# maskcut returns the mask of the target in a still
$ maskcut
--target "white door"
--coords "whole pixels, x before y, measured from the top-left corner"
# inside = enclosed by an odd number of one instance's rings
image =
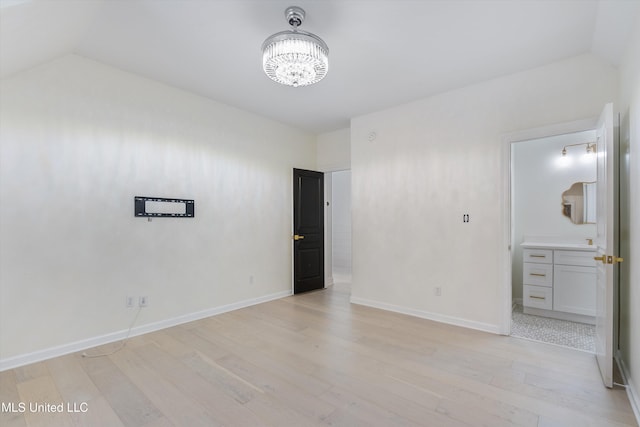
[[[607,104],[600,117],[597,128],[597,158],[596,213],[597,233],[595,241],[597,246],[596,269],[597,275],[596,298],[596,357],[605,387],[613,387],[613,354],[614,268],[617,261],[617,253],[616,238],[614,231],[615,200],[614,161],[614,129],[613,104]]]

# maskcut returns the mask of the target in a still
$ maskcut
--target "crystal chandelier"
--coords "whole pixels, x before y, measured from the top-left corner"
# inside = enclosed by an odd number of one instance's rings
[[[285,9],[285,16],[292,29],[274,34],[267,38],[262,45],[263,59],[263,68],[268,77],[279,83],[295,87],[313,84],[324,78],[328,70],[328,56],[329,50],[325,42],[314,34],[297,29],[305,19],[305,11],[299,7],[293,6]]]

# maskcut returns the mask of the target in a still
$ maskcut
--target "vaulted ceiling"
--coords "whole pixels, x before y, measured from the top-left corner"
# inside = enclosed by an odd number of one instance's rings
[[[348,127],[350,118],[438,93],[590,52],[615,66],[619,63],[627,39],[640,10],[640,0],[423,0],[295,0],[7,0],[0,0],[0,77],[5,77],[65,54],[74,53],[315,133]],[[261,68],[261,44],[268,35],[288,28],[283,11],[293,4],[306,9],[307,18],[301,28],[321,36],[330,47],[330,67],[328,76],[316,85],[299,88],[281,86],[265,76]]]

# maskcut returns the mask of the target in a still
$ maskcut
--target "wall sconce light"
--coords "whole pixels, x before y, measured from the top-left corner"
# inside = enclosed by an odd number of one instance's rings
[[[597,146],[595,142],[588,142],[586,143],[570,144],[563,147],[562,152],[562,156],[566,156],[567,154],[567,147],[586,145],[586,153],[588,154],[592,153],[595,154],[597,149]]]

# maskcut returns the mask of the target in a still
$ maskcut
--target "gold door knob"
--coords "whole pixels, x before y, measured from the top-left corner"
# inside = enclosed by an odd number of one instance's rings
[[[304,239],[304,236],[295,234],[293,237],[293,240],[296,241]]]
[[[612,264],[614,265],[623,262],[624,260],[623,258],[614,256],[608,256],[604,255],[599,257],[594,257],[594,260],[603,262],[603,264]]]

